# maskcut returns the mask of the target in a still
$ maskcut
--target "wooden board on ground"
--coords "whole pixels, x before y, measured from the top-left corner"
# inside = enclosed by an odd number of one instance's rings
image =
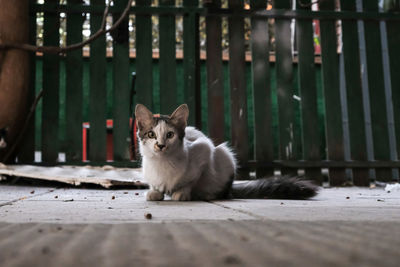
[[[117,168],[110,166],[97,167],[87,166],[65,166],[49,167],[26,165],[6,165],[0,164],[0,175],[19,177],[43,180],[52,181],[70,184],[78,186],[82,184],[91,184],[100,185],[106,188],[116,186],[143,187],[148,185],[143,182],[143,180],[141,169]]]

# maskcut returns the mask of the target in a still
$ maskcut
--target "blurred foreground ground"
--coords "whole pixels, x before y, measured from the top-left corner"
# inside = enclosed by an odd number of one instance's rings
[[[269,200],[238,200],[203,202],[145,202],[145,190],[116,190],[20,186],[1,184],[0,189],[0,266],[223,266],[227,265],[252,266],[399,266],[400,258],[400,192],[387,192],[380,188],[334,188],[322,189],[317,197],[309,201]]]

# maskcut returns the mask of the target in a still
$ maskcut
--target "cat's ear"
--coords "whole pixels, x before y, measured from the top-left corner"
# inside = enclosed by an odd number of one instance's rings
[[[140,104],[137,104],[135,108],[135,115],[137,123],[139,130],[141,130],[144,128],[146,128],[151,127],[151,126],[153,122],[153,115],[151,111],[147,109],[144,105]]]
[[[182,127],[185,128],[187,124],[187,120],[189,115],[189,110],[187,105],[186,104],[182,104],[171,114],[170,119],[173,123]]]

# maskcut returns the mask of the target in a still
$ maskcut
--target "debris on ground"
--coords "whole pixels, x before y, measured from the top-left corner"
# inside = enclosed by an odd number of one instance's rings
[[[150,213],[145,213],[144,215],[146,219],[151,220],[152,218],[152,214]]]

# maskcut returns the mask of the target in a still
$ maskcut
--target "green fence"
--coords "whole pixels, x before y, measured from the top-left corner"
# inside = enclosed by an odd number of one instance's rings
[[[356,12],[356,1],[340,0],[341,11],[336,10],[335,1],[318,1],[319,11],[311,11],[310,1],[298,1],[295,10],[290,0],[276,1],[271,10],[266,10],[266,1],[252,0],[248,10],[242,0],[228,0],[228,8],[222,8],[219,0],[199,5],[198,0],[183,0],[183,6],[175,6],[175,0],[160,1],[160,6],[151,6],[150,0],[138,0],[129,12],[135,16],[135,56],[134,65],[129,58],[129,38],[128,23],[123,23],[114,35],[112,59],[107,59],[105,36],[90,44],[90,56],[85,60],[81,50],[70,52],[65,55],[44,55],[36,66],[36,58],[32,55],[32,100],[36,84],[40,82],[44,92],[40,119],[33,123],[22,150],[18,157],[19,162],[34,163],[35,142],[40,140],[41,164],[113,164],[121,166],[137,166],[129,157],[130,131],[129,123],[131,104],[131,71],[137,72],[133,103],[143,103],[151,109],[168,115],[181,102],[186,102],[190,108],[189,124],[205,129],[216,144],[228,139],[234,148],[240,165],[239,176],[246,177],[250,171],[255,171],[257,177],[273,174],[278,169],[284,174],[295,174],[300,169],[305,170],[306,175],[318,183],[322,182],[322,169],[329,169],[329,181],[331,185],[340,185],[348,181],[345,168],[351,169],[353,183],[357,185],[369,185],[371,169],[375,170],[377,180],[390,181],[397,178],[395,170],[400,166],[395,154],[400,152],[400,36],[400,14],[378,12],[378,1],[362,0],[363,12]],[[60,12],[66,13],[67,45],[82,41],[82,13],[90,13],[90,26],[93,33],[101,26],[105,0],[92,0],[91,5],[75,4],[81,1],[70,1],[63,6],[56,1],[47,1],[43,4],[31,4],[31,40],[36,40],[36,15],[44,11],[43,45],[59,45]],[[183,16],[183,60],[176,60],[176,16]],[[222,60],[222,21],[226,17],[229,25],[229,62]],[[159,17],[159,60],[153,60],[152,19],[154,15]],[[205,46],[207,57],[203,64],[200,59],[199,20],[205,18],[207,40]],[[88,162],[82,162],[82,122],[90,122],[90,134],[88,142]],[[112,119],[113,162],[107,162],[107,138],[106,119]],[[244,23],[248,18],[251,26],[250,45],[252,60],[246,64]],[[316,65],[314,36],[317,23],[320,27],[321,66]],[[270,61],[270,41],[268,21],[273,20],[276,60]],[[388,65],[383,65],[381,21],[387,33]],[[117,19],[128,1],[117,1],[109,10]],[[40,128],[40,139],[33,136],[35,124]],[[57,162],[61,151],[66,155],[66,163]],[[359,38],[360,22],[364,28],[362,42]],[[366,50],[360,53],[360,44],[365,41]],[[372,135],[368,143],[369,120]],[[65,93],[65,106],[59,102]],[[295,61],[293,50],[295,46],[297,52]],[[388,87],[384,77],[390,77]],[[390,126],[393,117],[394,132]],[[348,125],[348,131],[344,131],[343,125]],[[347,111],[348,119],[341,113]],[[350,156],[346,159],[346,150]]]

